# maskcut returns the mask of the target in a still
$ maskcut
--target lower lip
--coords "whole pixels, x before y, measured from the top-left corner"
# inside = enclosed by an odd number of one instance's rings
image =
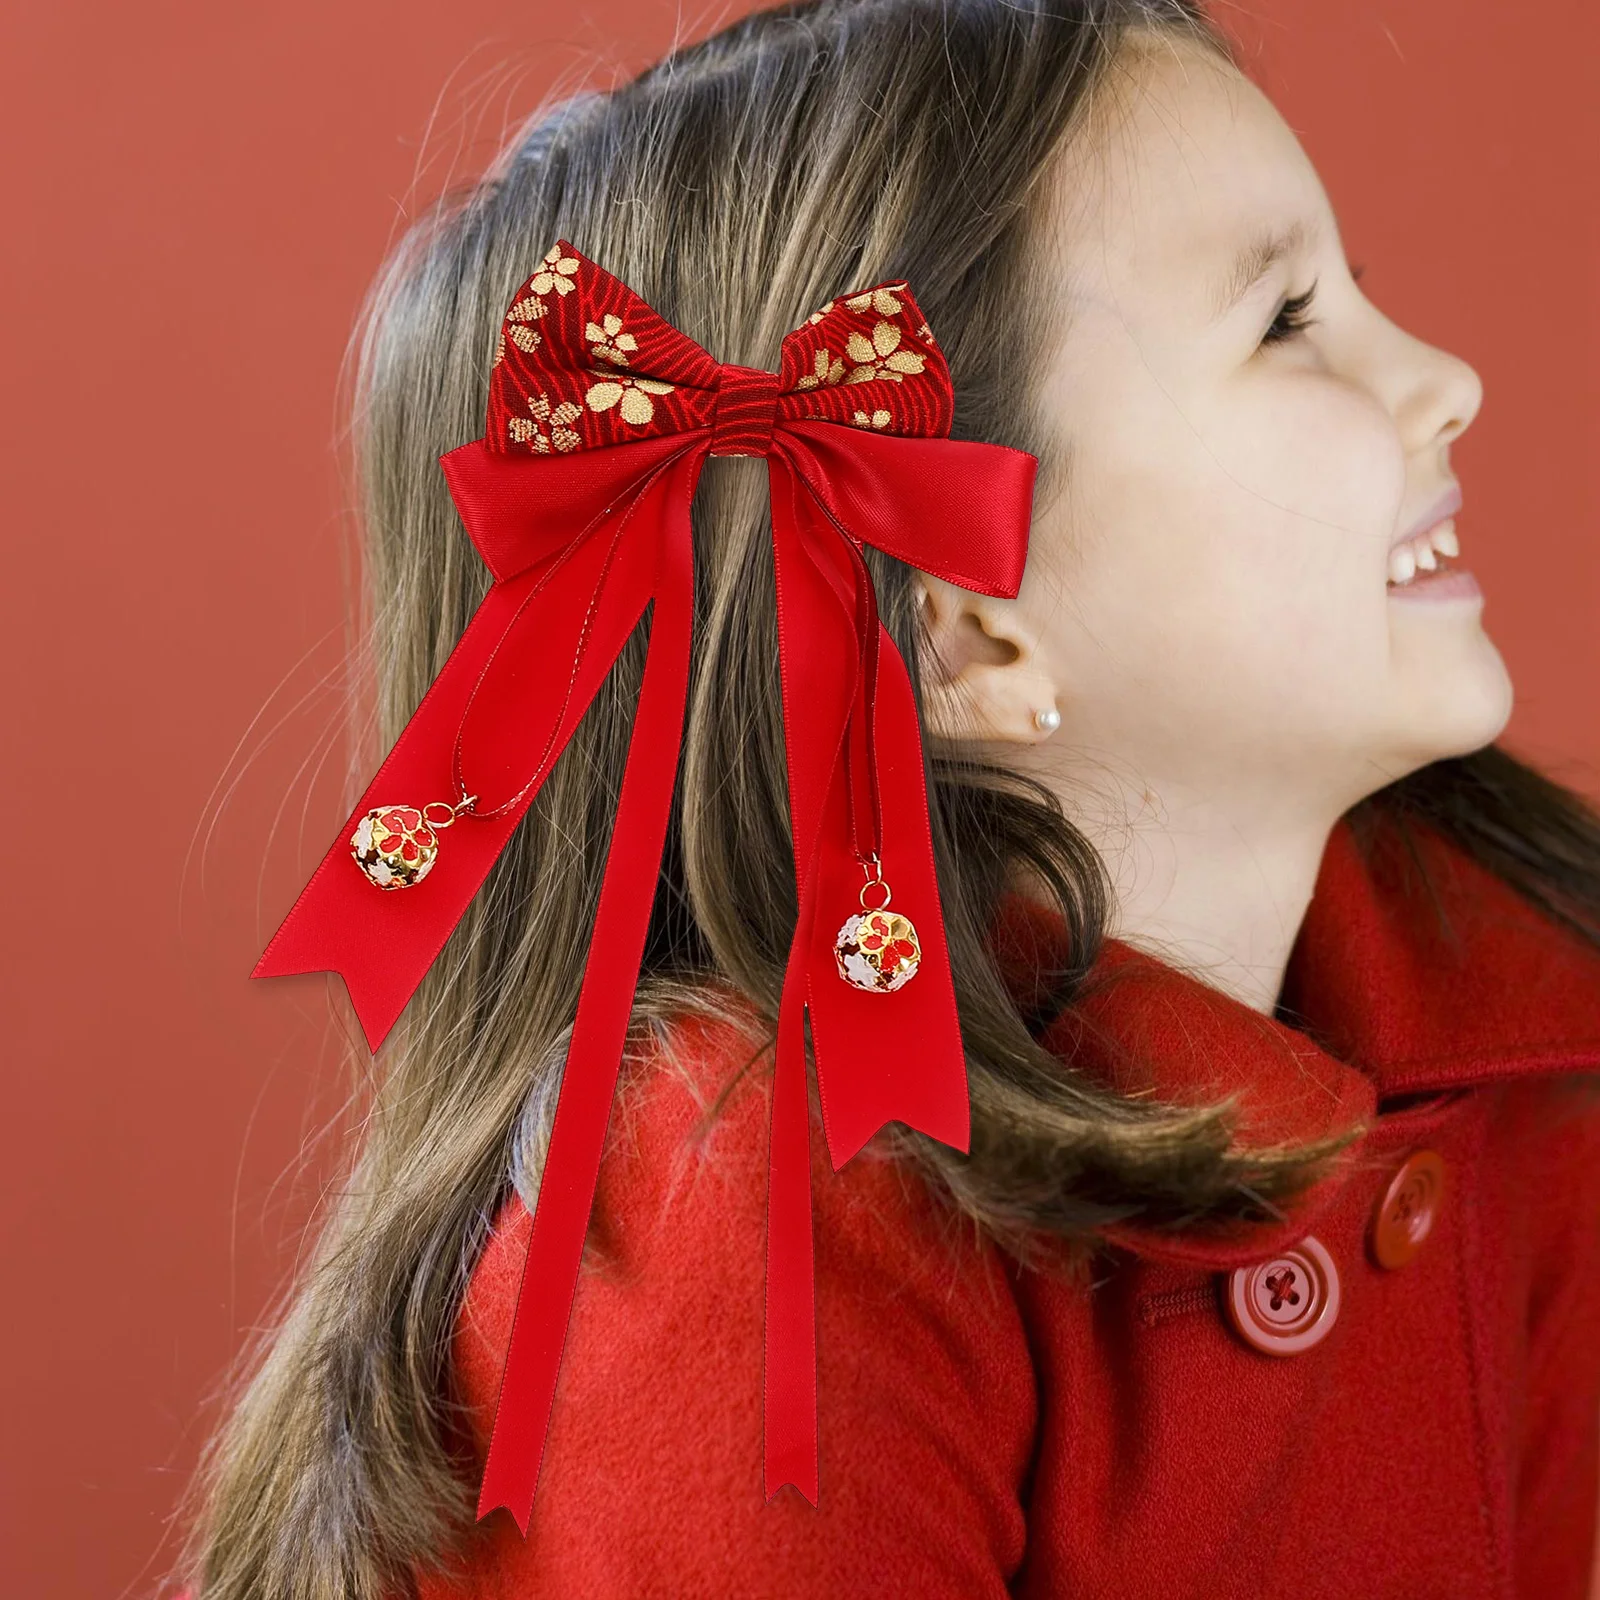
[[[1442,601],[1482,599],[1482,591],[1474,575],[1469,570],[1453,569],[1429,573],[1421,572],[1404,586],[1389,585],[1387,592],[1392,600]]]

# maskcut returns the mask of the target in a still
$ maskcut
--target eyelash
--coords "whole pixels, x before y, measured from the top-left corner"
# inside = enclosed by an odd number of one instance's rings
[[[1266,346],[1285,342],[1317,319],[1303,316],[1312,303],[1317,285],[1315,281],[1304,294],[1285,301],[1262,337],[1261,343]]]
[[[1264,346],[1284,342],[1314,323],[1317,319],[1305,316],[1313,302],[1317,286],[1317,280],[1301,295],[1285,301],[1261,339]],[[1352,278],[1358,280],[1364,270],[1364,265],[1351,268]]]

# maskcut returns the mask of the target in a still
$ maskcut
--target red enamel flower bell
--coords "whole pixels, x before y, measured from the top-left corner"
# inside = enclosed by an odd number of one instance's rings
[[[839,930],[834,949],[839,974],[850,985],[870,992],[887,993],[903,987],[916,973],[922,955],[914,924],[905,916],[887,911],[890,895],[888,884],[878,875],[876,858],[867,866],[868,880],[861,892],[862,912],[850,916]],[[867,898],[874,886],[884,889],[882,900],[875,906],[867,905]]]
[[[456,805],[436,801],[420,808],[402,804],[373,808],[364,815],[351,837],[352,857],[371,883],[382,889],[400,889],[420,883],[432,869],[438,850],[438,832],[451,825],[460,813],[470,808],[473,796]],[[429,814],[436,812],[445,813],[438,817]]]

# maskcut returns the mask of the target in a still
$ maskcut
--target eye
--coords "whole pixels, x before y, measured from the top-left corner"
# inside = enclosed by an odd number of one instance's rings
[[[1317,319],[1304,315],[1312,305],[1317,285],[1314,281],[1311,287],[1301,295],[1284,301],[1272,322],[1263,335],[1261,343],[1266,346],[1285,342]]]
[[[1316,281],[1301,295],[1284,301],[1273,321],[1264,334],[1261,343],[1265,346],[1284,342],[1317,320],[1306,315],[1313,303],[1317,285]],[[1350,268],[1352,279],[1358,281],[1364,271],[1364,264]]]

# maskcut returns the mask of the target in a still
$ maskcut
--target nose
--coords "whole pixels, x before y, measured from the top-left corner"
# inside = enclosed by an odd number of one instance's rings
[[[1483,383],[1478,373],[1465,359],[1395,328],[1400,344],[1395,365],[1398,373],[1394,408],[1397,424],[1408,455],[1448,445],[1470,425],[1482,405]]]

